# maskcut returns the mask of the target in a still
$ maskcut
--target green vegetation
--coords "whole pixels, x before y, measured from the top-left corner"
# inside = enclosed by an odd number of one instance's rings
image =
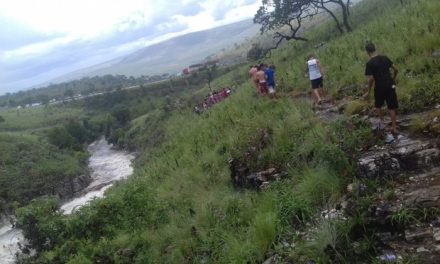
[[[331,124],[322,124],[306,103],[284,96],[276,101],[254,96],[254,88],[247,81],[247,66],[229,72],[225,69],[211,84],[215,87],[235,84],[233,96],[200,115],[193,114],[190,107],[207,93],[208,89],[182,83],[156,84],[131,91],[119,91],[72,104],[84,108],[83,126],[91,131],[104,133],[112,142],[141,152],[136,164],[135,174],[125,182],[112,187],[105,199],[97,200],[68,217],[58,214],[51,201],[38,201],[17,211],[18,222],[38,251],[36,256],[20,261],[24,263],[258,263],[277,253],[295,264],[312,260],[316,263],[358,263],[362,261],[375,262],[376,252],[375,239],[368,230],[369,209],[373,203],[372,194],[380,183],[367,181],[367,194],[352,193],[356,209],[347,221],[321,219],[320,212],[323,208],[333,208],[345,192],[346,184],[355,181],[355,186],[363,186],[355,180],[357,157],[361,150],[375,143],[369,127],[361,120],[346,116]],[[319,26],[307,33],[308,43],[288,43],[273,53],[271,59],[277,66],[278,89],[286,95],[308,90],[309,83],[303,76],[305,55],[314,51],[325,67],[327,93],[336,96],[345,86],[362,87],[364,68],[367,58],[363,49],[367,40],[373,40],[381,50],[392,58],[401,70],[398,92],[404,111],[418,111],[439,101],[439,66],[430,53],[440,46],[440,26],[435,22],[440,9],[440,3],[428,0],[400,1],[365,0],[351,11],[353,32],[341,36],[334,33],[334,25],[330,23]],[[232,158],[245,162],[253,173],[272,167],[288,173],[286,179],[274,182],[262,191],[237,189],[232,186],[228,161]],[[405,224],[415,214],[409,210],[403,209],[391,217],[397,224]],[[353,101],[346,110],[347,116],[364,110],[364,102]],[[303,240],[287,253],[278,246],[285,241]],[[65,126],[72,139],[80,140],[72,128]],[[437,212],[423,212],[428,220]],[[323,42],[323,46],[316,51],[310,47]],[[300,233],[308,233],[312,240],[306,241]],[[262,135],[268,135],[265,144],[261,144]],[[387,192],[386,199],[393,199],[393,195]],[[355,92],[350,94],[355,99],[359,95]]]
[[[6,209],[11,206],[15,207],[24,205],[34,198],[46,194],[56,194],[58,183],[86,174],[86,163],[88,156],[85,152],[81,151],[67,150],[61,150],[47,143],[37,136],[26,134],[21,135],[17,134],[0,133],[0,155],[1,159],[0,176],[0,201],[3,200],[5,204],[0,209]]]
[[[122,147],[141,150],[159,144],[163,138],[162,131],[170,111],[184,107],[180,103],[189,91],[200,88],[200,83],[204,82],[206,74],[200,73],[199,75],[173,81],[158,83],[132,90],[121,90],[63,104],[36,107],[11,109],[1,109],[0,114],[2,118],[0,124],[0,211],[9,211],[14,208],[25,205],[34,198],[46,195],[55,195],[59,193],[61,183],[68,182],[79,176],[88,174],[87,163],[88,154],[85,145],[103,135],[111,142]],[[229,69],[222,68],[212,73],[212,77],[223,73]],[[39,92],[47,92],[47,88]],[[145,135],[146,129],[150,134]],[[202,100],[198,98],[193,100]]]
[[[367,41],[373,41],[380,53],[388,55],[399,69],[397,91],[402,112],[420,111],[440,101],[440,70],[438,58],[434,58],[430,55],[440,47],[440,27],[436,20],[436,15],[439,11],[439,5],[432,1],[405,1],[404,6],[397,1],[386,1],[370,0],[359,3],[357,7],[352,9],[351,19],[354,26],[354,32],[340,36],[333,31],[334,25],[322,26],[305,34],[309,42],[295,42],[281,47],[270,58],[279,69],[284,69],[277,73],[281,91],[288,92],[301,90],[306,91],[309,86],[307,78],[303,77],[306,57],[308,53],[314,52],[323,65],[325,73],[325,89],[329,95],[335,96],[341,88],[354,87],[363,87],[365,83],[364,74],[364,69],[367,58],[364,48]],[[314,49],[309,48],[322,45],[319,43],[324,43],[321,47]]]

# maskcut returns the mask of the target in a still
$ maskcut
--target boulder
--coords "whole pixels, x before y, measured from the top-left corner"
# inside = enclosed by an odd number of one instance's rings
[[[434,58],[440,58],[440,51],[439,50],[432,52],[432,55],[430,55]]]
[[[420,171],[435,167],[440,164],[440,151],[435,142],[426,140],[415,140],[402,136],[390,143],[381,147],[377,146],[374,147],[369,151],[363,154],[358,161],[359,176],[362,178],[385,178],[397,175],[403,172],[409,172]]]
[[[399,160],[391,156],[388,150],[384,150],[372,151],[365,154],[360,158],[358,163],[359,173],[360,178],[367,178],[371,179],[376,178],[385,178],[389,176],[395,176],[401,172],[401,168]]]
[[[81,193],[84,189],[88,187],[89,185],[93,180],[90,176],[91,175],[81,175],[81,176],[71,179],[67,179],[57,185],[54,190],[54,194],[58,196],[61,200],[64,200],[72,198],[76,196]]]
[[[417,189],[404,195],[404,202],[406,206],[413,208],[417,208],[424,207],[422,208],[440,207],[440,185],[433,185],[435,186],[431,186],[424,188]]]

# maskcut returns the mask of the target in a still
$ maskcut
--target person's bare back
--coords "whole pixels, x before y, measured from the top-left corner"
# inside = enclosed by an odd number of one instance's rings
[[[262,82],[266,82],[266,76],[264,71],[263,70],[259,70],[256,74],[256,78],[260,83]]]

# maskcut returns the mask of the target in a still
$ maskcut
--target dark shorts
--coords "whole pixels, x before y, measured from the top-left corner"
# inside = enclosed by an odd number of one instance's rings
[[[268,93],[267,83],[265,82],[260,82],[259,85],[259,91],[260,95],[263,95]]]
[[[376,87],[374,92],[375,102],[375,108],[379,108],[383,107],[385,102],[386,102],[387,106],[388,109],[393,110],[397,109],[398,107],[398,102],[396,93],[395,89],[391,88],[392,87],[384,88],[378,88]]]
[[[322,88],[323,86],[323,79],[321,76],[320,78],[312,80],[311,81],[312,89]]]

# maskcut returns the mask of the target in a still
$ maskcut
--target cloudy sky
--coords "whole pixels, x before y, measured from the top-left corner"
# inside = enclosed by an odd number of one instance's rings
[[[0,0],[0,94],[16,91],[51,80],[55,77],[127,54],[141,48],[175,36],[231,23],[253,17],[261,0],[37,0]]]

